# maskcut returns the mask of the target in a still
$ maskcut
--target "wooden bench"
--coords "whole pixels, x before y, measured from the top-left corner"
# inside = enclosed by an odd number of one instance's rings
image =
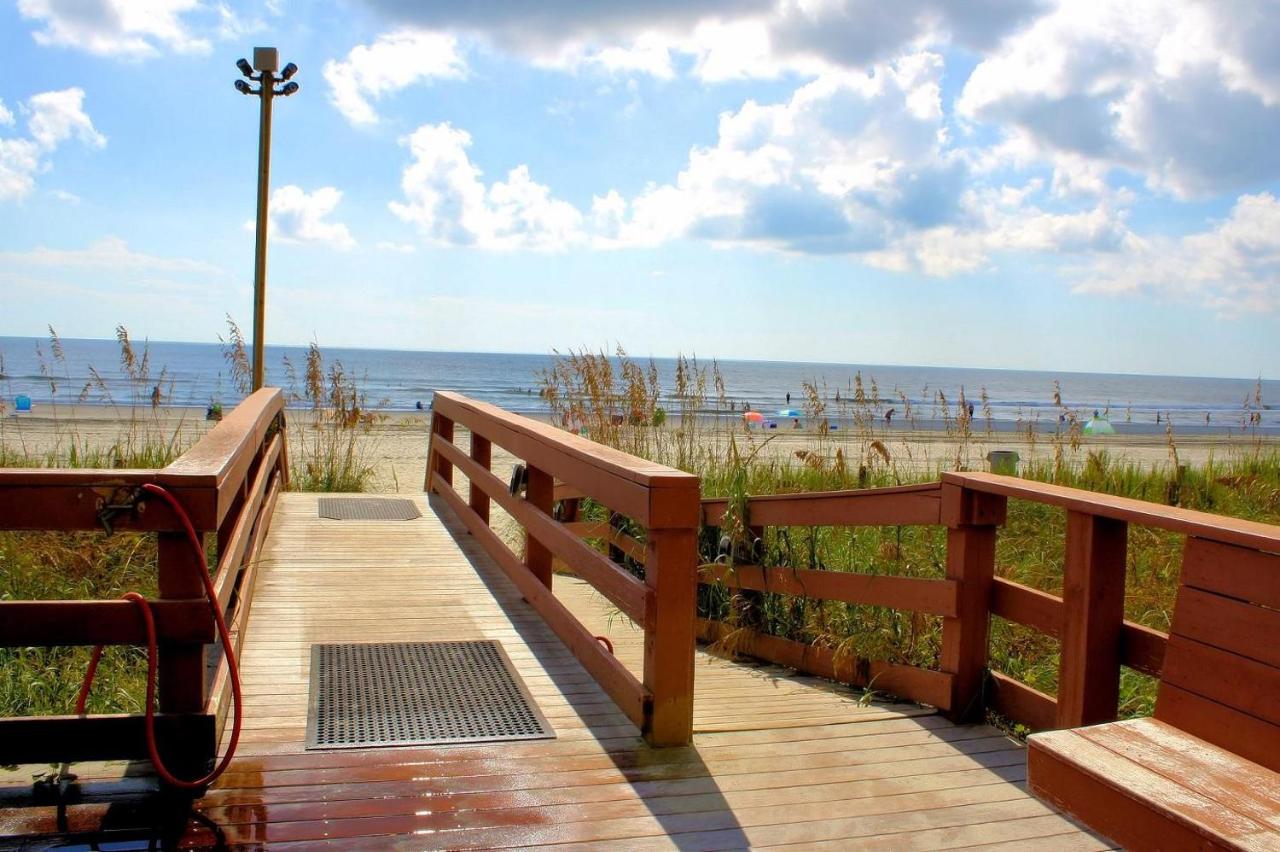
[[[1172,627],[1166,649],[1154,717],[1036,734],[1029,739],[1028,776],[1032,792],[1124,846],[1133,849],[1280,849],[1280,556],[1202,539],[1188,538]]]

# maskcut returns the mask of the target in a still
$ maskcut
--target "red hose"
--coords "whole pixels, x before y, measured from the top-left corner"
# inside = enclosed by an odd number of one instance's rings
[[[182,523],[199,569],[199,573],[224,651],[233,692],[234,722],[228,748],[222,759],[212,771],[201,778],[189,781],[177,778],[165,766],[159,753],[155,733],[155,691],[158,647],[154,617],[148,600],[136,592],[129,592],[121,597],[136,604],[142,618],[147,639],[148,663],[146,686],[145,729],[149,756],[158,775],[167,784],[183,789],[198,789],[207,786],[224,772],[235,754],[241,732],[242,712],[242,690],[238,666],[225,620],[217,602],[217,595],[207,568],[204,547],[187,514],[175,497],[161,486],[149,483],[140,487],[159,497],[169,505]],[[77,699],[76,714],[82,715],[104,646],[96,646]]]

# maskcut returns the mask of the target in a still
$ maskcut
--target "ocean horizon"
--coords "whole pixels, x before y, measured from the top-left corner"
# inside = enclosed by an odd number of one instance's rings
[[[1163,431],[1170,420],[1180,433],[1216,434],[1235,430],[1280,434],[1280,380],[980,368],[716,359],[734,411],[749,406],[771,416],[786,408],[803,409],[805,382],[817,385],[827,399],[851,397],[855,373],[860,372],[868,396],[874,379],[884,410],[895,408],[901,426],[905,399],[914,410],[916,428],[933,428],[943,422],[936,395],[940,391],[954,405],[962,392],[975,406],[975,423],[984,425],[981,396],[986,393],[993,428],[1003,431],[1034,423],[1052,430],[1064,411],[1082,419],[1100,411],[1122,432],[1149,434]],[[146,384],[131,382],[119,365],[120,348],[115,340],[60,338],[64,359],[55,359],[49,338],[0,337],[0,391],[10,409],[15,396],[28,395],[34,404],[149,405],[153,387],[159,385],[164,406],[203,408],[213,402],[231,407],[241,399],[220,344],[148,341],[151,378]],[[338,360],[366,393],[369,406],[389,411],[411,411],[429,407],[435,390],[455,391],[525,414],[545,414],[549,408],[540,395],[540,373],[553,365],[554,354],[445,352],[336,347],[322,347],[327,364]],[[300,372],[305,362],[306,346],[266,346],[267,382],[289,389],[286,359]],[[654,358],[669,407],[677,359]],[[710,398],[705,413],[724,413]],[[1257,409],[1263,422],[1251,425],[1248,418]],[[1061,407],[1054,401],[1055,381],[1061,393]],[[1261,388],[1262,406],[1257,408],[1254,395]],[[650,358],[633,358],[646,366]]]

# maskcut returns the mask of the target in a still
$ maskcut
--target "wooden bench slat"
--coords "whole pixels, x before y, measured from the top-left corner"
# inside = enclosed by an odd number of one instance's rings
[[[1236,812],[1280,831],[1280,774],[1213,745],[1159,720],[1144,718],[1080,729],[1078,733],[1087,739],[1218,802],[1224,809]]]
[[[1207,840],[1218,845],[1239,844],[1271,834],[1269,827],[1244,815],[1224,809],[1218,802],[1087,739],[1079,730],[1063,730],[1034,735],[1029,740],[1028,760],[1030,784],[1034,792],[1066,810],[1123,845],[1145,848],[1202,848]]]
[[[1280,556],[1246,548],[1198,538],[1188,538],[1184,552],[1181,581],[1185,585],[1280,610]]]
[[[1271,610],[1183,585],[1179,590],[1175,610],[1172,633],[1280,669],[1280,644],[1275,641],[1280,635],[1280,610]]]
[[[1162,683],[1180,688],[1275,725],[1280,725],[1280,669],[1174,634],[1169,640]]]
[[[1158,693],[1155,717],[1200,738],[1233,752],[1272,770],[1280,771],[1280,727],[1177,687],[1167,682],[1162,682]]]

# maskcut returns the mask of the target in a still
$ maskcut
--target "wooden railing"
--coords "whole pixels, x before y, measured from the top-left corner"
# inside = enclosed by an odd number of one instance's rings
[[[991,578],[988,613],[1030,627],[1061,641],[1057,696],[1049,696],[1003,674],[992,671],[988,703],[1000,713],[1035,730],[1077,727],[1116,719],[1121,665],[1159,678],[1168,634],[1124,619],[1128,526],[1132,524],[1185,535],[1183,572],[1205,569],[1192,563],[1210,551],[1219,555],[1211,570],[1224,574],[1232,571],[1233,563],[1257,552],[1280,553],[1280,527],[1071,488],[984,473],[944,473],[943,484],[987,500],[1020,499],[1058,507],[1067,511],[1062,596],[1048,594],[999,578]],[[984,561],[973,569],[981,583],[995,564]]]
[[[758,497],[747,501],[746,522],[756,538],[769,526],[942,525],[948,530],[945,578],[934,580],[737,564],[704,567],[702,583],[723,583],[745,595],[769,592],[893,608],[942,617],[942,643],[938,670],[859,659],[837,659],[833,651],[750,630],[736,625],[735,649],[828,678],[878,689],[939,707],[958,721],[978,720],[987,707],[1034,730],[1086,725],[1116,719],[1121,665],[1158,677],[1161,671],[1167,634],[1124,619],[1128,523],[1173,531],[1188,536],[1187,560],[1199,558],[1207,544],[1217,545],[1227,571],[1231,560],[1251,551],[1280,552],[1279,527],[992,474],[948,473],[937,483],[910,487]],[[995,546],[999,528],[1005,521],[1009,497],[1058,506],[1067,511],[1063,595],[1053,595],[995,576]],[[991,615],[1034,628],[1061,641],[1058,695],[1052,697],[989,667],[989,631]],[[719,526],[728,505],[725,499],[703,500],[704,523]],[[700,620],[700,637],[714,641],[729,630],[723,623]]]
[[[622,453],[550,426],[453,393],[438,392],[434,399],[426,488],[442,497],[530,603],[653,745],[679,745],[690,741],[692,724],[696,551],[699,517],[697,477]],[[558,558],[645,630],[644,670],[639,678],[603,647],[553,594],[553,562]],[[558,481],[563,494],[586,497],[645,528],[642,581],[585,543],[574,529],[552,517]],[[518,496],[490,470],[494,444],[527,465],[525,496]],[[490,505],[495,502],[524,528],[524,555],[516,554],[489,525]],[[455,423],[470,431],[470,452],[465,454],[454,442]],[[452,485],[455,469],[469,479],[471,493],[465,501]]]
[[[216,630],[180,519],[160,500],[148,497],[140,486],[155,482],[178,497],[199,535],[216,534],[218,567],[213,583],[238,653],[252,597],[254,571],[279,491],[288,483],[282,393],[274,388],[254,393],[177,460],[163,469],[0,469],[0,529],[33,531],[126,530],[156,534],[158,597],[152,604],[158,637],[157,738],[166,763],[179,775],[201,775],[214,755],[228,711],[230,685],[221,648],[213,646]],[[142,714],[0,718],[0,764],[142,758],[147,756]],[[0,646],[146,645],[146,635],[134,603],[121,600],[0,602]]]

